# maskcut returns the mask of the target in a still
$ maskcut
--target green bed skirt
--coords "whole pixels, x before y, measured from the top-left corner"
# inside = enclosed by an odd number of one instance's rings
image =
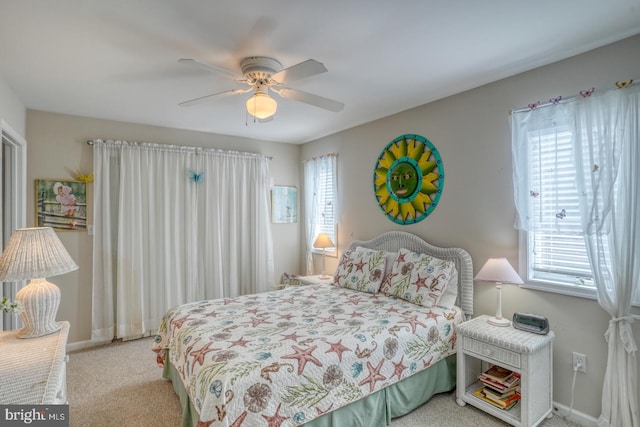
[[[332,427],[339,426],[362,427],[383,427],[389,425],[391,419],[407,414],[423,404],[436,394],[452,390],[456,383],[456,355],[454,354],[421,372],[376,392],[360,400],[314,419],[303,425],[307,427]],[[179,398],[183,409],[182,422],[182,427],[195,427],[198,423],[198,415],[191,402],[176,369],[170,363],[166,363],[163,372],[163,376],[171,380],[175,391]]]

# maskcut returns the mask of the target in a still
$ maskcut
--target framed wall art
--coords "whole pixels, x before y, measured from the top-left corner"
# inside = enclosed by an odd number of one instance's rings
[[[272,214],[272,223],[297,223],[297,188],[289,186],[273,186],[271,196]]]
[[[419,135],[408,134],[397,137],[387,144],[380,154],[374,167],[373,180],[374,193],[378,204],[388,219],[399,224],[411,224],[419,222],[428,216],[437,206],[442,192],[444,181],[444,171],[441,158],[435,146],[427,139]]]
[[[35,187],[36,225],[39,227],[51,227],[57,230],[66,231],[87,231],[87,211],[86,182],[80,181],[59,180],[53,179],[35,179]]]

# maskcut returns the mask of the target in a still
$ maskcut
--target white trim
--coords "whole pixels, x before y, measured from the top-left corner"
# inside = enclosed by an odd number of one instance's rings
[[[553,404],[553,414],[564,419],[572,422],[584,427],[597,427],[597,419],[580,411],[576,411],[574,408],[571,412],[571,416],[569,416],[570,409],[569,407],[554,401]]]
[[[534,280],[529,280],[520,286],[521,288],[539,290],[539,291],[550,292],[565,295],[595,300],[597,300],[596,288],[589,288],[576,285],[571,285],[556,283],[557,282]]]
[[[6,139],[16,150],[15,155],[11,160],[11,167],[13,171],[19,171],[14,177],[16,180],[15,188],[18,190],[12,194],[12,204],[14,223],[14,229],[25,227],[26,223],[26,192],[27,148],[27,141],[7,123],[4,119],[0,119],[0,134],[4,141],[6,135]]]
[[[337,248],[331,248],[331,250],[327,249],[325,253],[326,257],[337,258]],[[311,251],[314,255],[317,255],[322,256],[322,249],[313,248]]]
[[[101,346],[106,344],[110,344],[112,342],[111,340],[105,341],[100,341],[84,340],[86,341],[81,341],[68,344],[66,348],[68,352],[86,349]]]
[[[14,229],[26,227],[26,195],[27,141],[7,123],[4,119],[0,118],[0,141],[2,145],[0,155],[0,174],[0,185],[3,189],[10,188],[2,197],[0,217],[0,248],[5,247]],[[0,330],[16,329],[22,326],[20,318],[3,312],[0,316]],[[10,299],[14,299],[18,289],[25,282],[6,282],[0,286],[0,295]],[[11,155],[3,158],[5,143]]]

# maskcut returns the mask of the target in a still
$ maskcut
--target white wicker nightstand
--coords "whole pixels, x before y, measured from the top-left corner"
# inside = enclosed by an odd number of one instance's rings
[[[321,284],[325,283],[329,284],[333,283],[334,278],[332,277],[334,276],[328,276],[328,278],[321,278],[320,275],[311,275],[309,276],[299,276],[298,278],[300,281],[300,285],[310,285]]]
[[[514,426],[536,426],[546,417],[552,417],[552,345],[554,334],[551,330],[547,335],[540,335],[518,330],[512,327],[496,327],[487,323],[488,316],[480,316],[458,325],[457,358],[457,381],[456,398],[458,405],[463,406],[468,403]],[[498,365],[521,374],[521,401],[510,410],[503,410],[483,401],[471,394],[483,385],[477,380],[478,374],[492,365]]]
[[[60,323],[62,327],[60,331],[37,338],[16,338],[18,330],[0,332],[0,404],[67,404],[66,385],[66,364],[67,360],[66,347],[70,323],[64,321]]]

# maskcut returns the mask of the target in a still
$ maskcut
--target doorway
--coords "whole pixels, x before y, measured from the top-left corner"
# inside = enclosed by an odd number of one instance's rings
[[[0,151],[0,187],[2,191],[0,211],[0,240],[4,249],[13,231],[17,228],[25,227],[26,221],[26,140],[11,128],[4,120],[0,119],[0,132],[2,140],[2,147]],[[17,316],[3,313],[0,319],[0,330],[9,330],[19,328],[21,322]],[[3,282],[0,297],[6,297],[14,301],[19,285],[23,282]]]

